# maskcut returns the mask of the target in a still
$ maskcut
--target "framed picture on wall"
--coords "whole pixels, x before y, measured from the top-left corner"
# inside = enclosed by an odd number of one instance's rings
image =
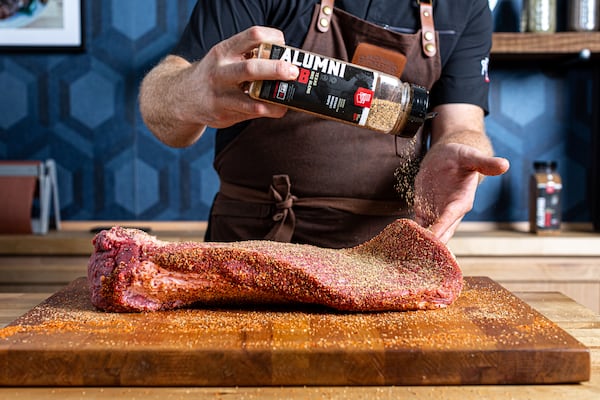
[[[84,48],[83,9],[83,0],[0,0],[0,49],[4,51],[8,50],[23,51],[55,50],[60,51],[78,51]]]

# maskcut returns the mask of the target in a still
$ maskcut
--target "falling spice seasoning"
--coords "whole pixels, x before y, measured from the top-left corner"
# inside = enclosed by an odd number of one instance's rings
[[[259,100],[284,105],[292,109],[307,112],[325,118],[334,120],[384,133],[406,137],[413,137],[427,118],[432,117],[427,111],[429,103],[429,93],[425,88],[400,81],[396,77],[364,67],[291,47],[271,44],[261,44],[255,53],[256,57],[287,61],[299,67],[300,72],[296,81],[255,81],[250,85],[249,96]]]

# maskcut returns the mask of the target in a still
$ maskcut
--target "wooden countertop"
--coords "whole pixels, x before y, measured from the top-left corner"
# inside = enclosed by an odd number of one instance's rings
[[[458,256],[560,256],[595,257],[600,256],[600,233],[593,231],[591,224],[563,224],[563,229],[559,233],[547,236],[529,233],[527,223],[498,224],[494,223],[463,222],[447,246]]]
[[[61,231],[51,230],[45,235],[28,235],[10,234],[0,235],[0,255],[26,255],[30,256],[41,255],[72,255],[89,256],[93,250],[91,243],[96,231],[118,225],[128,227],[143,229],[163,240],[174,241],[202,241],[208,224],[202,221],[196,222],[179,221],[175,222],[137,221],[63,221]]]
[[[464,400],[485,398],[490,399],[523,398],[548,399],[566,398],[573,399],[600,399],[600,317],[562,294],[554,292],[518,292],[518,296],[557,324],[591,349],[592,375],[590,382],[572,385],[471,386],[401,387],[253,387],[201,388],[203,387],[178,388],[123,387],[113,388],[92,387],[80,388],[0,388],[0,398],[41,399],[73,399],[86,397],[99,399],[128,398],[160,399],[169,398],[196,399],[203,398],[233,398],[266,399],[285,398],[289,399],[320,398],[334,399],[353,398],[375,399],[422,398],[428,399],[453,398]],[[4,326],[46,298],[49,294],[0,293],[0,327]]]
[[[540,236],[529,233],[525,223],[505,224],[463,222],[447,246],[458,256],[584,256],[593,257],[600,256],[600,233],[592,232],[591,225],[585,224],[566,225],[562,232],[555,236]],[[183,221],[171,222],[127,221],[65,221],[61,231],[51,231],[46,235],[0,235],[0,255],[72,255],[89,256],[92,251],[91,241],[94,235],[90,230],[97,228],[118,225],[143,228],[150,228],[149,233],[163,240],[174,241],[202,241],[206,228],[206,222],[189,222]]]

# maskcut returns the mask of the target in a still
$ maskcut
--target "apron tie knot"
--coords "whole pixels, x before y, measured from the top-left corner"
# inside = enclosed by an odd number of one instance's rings
[[[270,196],[275,202],[275,207],[276,211],[273,215],[272,218],[276,223],[264,239],[282,242],[290,242],[294,232],[296,220],[292,207],[297,198],[291,194],[291,183],[288,175],[274,175],[269,190]]]

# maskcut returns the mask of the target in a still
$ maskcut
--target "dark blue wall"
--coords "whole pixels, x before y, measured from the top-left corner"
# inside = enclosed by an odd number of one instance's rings
[[[532,165],[535,160],[556,160],[563,180],[563,217],[564,221],[590,221],[588,198],[589,187],[588,176],[591,156],[592,92],[592,73],[589,65],[560,66],[550,61],[547,67],[532,67],[525,61],[516,61],[509,67],[491,72],[490,115],[486,119],[486,128],[498,154],[508,158],[511,162],[511,168],[505,176],[485,179],[478,192],[474,209],[468,216],[468,220],[522,221],[527,219],[528,189],[528,178],[532,171]]]
[[[194,0],[87,0],[86,5],[86,51],[80,54],[0,54],[0,159],[55,159],[57,163],[62,215],[64,219],[189,220],[205,219],[218,182],[212,167],[214,132],[210,131],[195,145],[186,149],[171,149],[158,142],[141,123],[137,102],[138,87],[143,75],[164,56],[176,41],[193,6]],[[518,221],[527,219],[527,180],[533,159],[557,159],[565,184],[564,215],[566,221],[588,221],[586,173],[589,165],[591,73],[587,66],[561,69],[532,66],[522,62],[496,70],[492,59],[491,113],[486,122],[497,153],[512,160],[512,170],[503,177],[485,179],[477,196],[475,207],[466,219],[484,221]]]

